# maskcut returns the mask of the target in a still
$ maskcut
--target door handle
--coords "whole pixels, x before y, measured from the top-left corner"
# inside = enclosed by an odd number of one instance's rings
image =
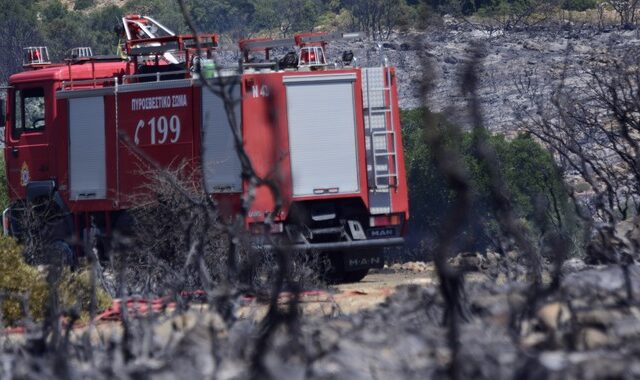
[[[12,151],[12,155],[15,157],[17,157],[19,153],[19,151],[17,147],[13,147],[11,153]]]

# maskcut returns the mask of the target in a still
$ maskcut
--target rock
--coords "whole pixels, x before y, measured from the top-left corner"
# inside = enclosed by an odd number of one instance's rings
[[[497,265],[501,260],[503,256],[496,252],[488,251],[485,254],[488,264],[488,265],[493,266]]]
[[[536,348],[542,345],[547,339],[547,335],[543,333],[532,333],[522,338],[521,343],[524,347],[529,348]]]
[[[493,295],[476,298],[471,301],[472,306],[476,312],[482,315],[489,315],[496,318],[500,319],[504,319],[505,315],[508,319],[511,309],[508,301],[508,297],[505,295],[498,295]]]
[[[632,219],[622,221],[616,224],[615,229],[615,235],[621,242],[623,246],[622,249],[625,249],[631,253],[635,253],[640,243],[640,217],[637,216]]]
[[[312,336],[312,339],[314,343],[309,354],[315,356],[319,357],[325,355],[333,350],[340,340],[340,336],[337,329],[321,329],[315,330]]]
[[[400,264],[396,263],[387,268],[397,272],[409,271],[414,272],[419,272],[419,273],[427,271],[434,268],[432,263],[418,262],[408,262]]]
[[[397,50],[398,48],[399,47],[395,44],[393,43],[383,43],[382,46],[384,49]]]
[[[529,50],[541,52],[544,50],[542,46],[540,44],[533,42],[529,40],[525,40],[525,41],[523,44],[523,48]]]
[[[591,350],[600,348],[605,346],[610,343],[610,339],[607,334],[596,328],[585,328],[580,331],[579,336],[579,347],[584,350]]]
[[[456,64],[460,61],[458,59],[452,56],[447,56],[444,60],[445,63],[452,64]]]
[[[561,352],[545,352],[540,355],[539,360],[542,365],[546,368],[553,371],[558,371],[566,367],[567,363],[567,359],[565,354]]]
[[[567,260],[562,264],[562,268],[561,269],[564,274],[576,272],[583,270],[587,268],[587,266],[582,259],[576,258],[572,258],[568,260]]]
[[[462,253],[453,258],[448,261],[453,266],[457,267],[462,270],[467,271],[478,271],[484,268],[487,260],[478,253],[472,253],[468,252],[466,253]]]
[[[513,250],[507,252],[506,255],[508,259],[514,261],[518,260],[519,256],[518,252]]]
[[[615,332],[615,336],[621,339],[626,340],[637,340],[640,336],[640,320],[635,316],[624,318],[615,323],[613,327],[613,331]]]
[[[538,310],[536,314],[537,317],[543,324],[547,329],[554,331],[558,329],[559,324],[564,324],[569,320],[570,316],[570,312],[566,305],[557,302],[549,304],[545,305]]]
[[[576,273],[571,273],[567,275],[563,286],[566,288],[570,295],[574,295],[584,293],[584,288],[592,289],[604,292],[615,292],[624,291],[625,282],[624,278],[624,274],[621,268],[617,264],[604,267],[589,269]],[[638,275],[632,269],[632,279],[634,290],[638,287]]]
[[[213,375],[218,363],[216,363],[214,355],[212,353],[212,347],[211,343],[212,339],[211,330],[208,324],[200,321],[195,321],[193,328],[186,330],[183,336],[175,344],[174,354],[170,363],[170,367],[173,373],[180,374],[186,378],[209,377]]]
[[[527,300],[525,296],[521,293],[517,292],[513,292],[509,294],[508,293],[507,299],[509,304],[511,308],[518,309],[522,307]]]
[[[577,53],[584,54],[586,54],[592,51],[592,49],[590,46],[579,44],[581,45],[576,45],[573,47],[573,51]]]
[[[576,321],[580,324],[586,325],[603,327],[604,328],[610,326],[617,320],[621,319],[626,315],[622,311],[613,309],[605,308],[598,308],[596,309],[586,310],[576,313]]]
[[[305,366],[298,360],[292,360],[285,358],[278,352],[272,351],[268,351],[264,358],[265,368],[267,374],[266,378],[282,379],[301,380],[305,379]]]

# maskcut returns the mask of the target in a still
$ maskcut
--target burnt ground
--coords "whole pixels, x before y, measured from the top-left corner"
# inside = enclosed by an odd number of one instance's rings
[[[519,110],[530,103],[529,94],[533,92],[546,97],[563,82],[568,85],[578,85],[589,80],[588,70],[590,65],[600,62],[604,55],[608,59],[622,55],[640,47],[640,30],[626,30],[611,28],[601,30],[592,25],[552,24],[507,31],[489,31],[462,21],[446,18],[442,25],[432,25],[424,31],[396,35],[383,43],[383,52],[398,69],[399,99],[401,108],[413,108],[425,105],[435,112],[445,112],[451,120],[463,126],[469,126],[468,99],[462,94],[460,74],[476,49],[480,49],[481,55],[478,91],[486,127],[491,131],[509,133],[514,131],[521,120]],[[422,98],[420,83],[422,72],[421,57],[425,57],[433,76],[433,87],[426,101]],[[380,60],[380,52],[374,51],[371,42],[357,45],[356,54],[363,57],[363,65],[377,64]],[[344,45],[336,44],[335,50],[346,49]]]
[[[467,259],[465,267],[473,269],[466,276],[466,306],[469,318],[460,324],[460,350],[457,357],[460,378],[576,379],[633,378],[640,376],[640,365],[635,359],[640,352],[640,310],[635,298],[629,300],[622,270],[617,266],[588,266],[576,258],[563,265],[563,280],[559,290],[539,300],[534,307],[526,308],[528,287],[522,267],[516,264],[509,271],[497,257]],[[428,263],[410,263],[392,266],[370,275],[361,283],[344,285],[324,291],[303,293],[300,319],[288,328],[279,327],[262,355],[263,366],[257,373],[257,378],[294,379],[375,379],[398,378],[409,379],[440,378],[446,375],[453,356],[447,340],[447,329],[443,324],[443,305],[432,265]],[[3,337],[0,373],[2,378],[176,378],[250,379],[250,363],[255,347],[263,306],[255,301],[237,299],[235,305],[236,320],[227,320],[203,306],[194,305],[186,312],[166,311],[152,318],[148,316],[130,320],[129,328],[138,338],[123,351],[123,325],[119,322],[102,323],[93,329],[76,329],[70,340],[71,349],[62,358],[54,353],[36,355],[28,334]],[[630,266],[631,293],[640,293],[640,267]]]

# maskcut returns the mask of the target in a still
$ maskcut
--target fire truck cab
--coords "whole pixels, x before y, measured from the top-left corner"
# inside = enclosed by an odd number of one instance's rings
[[[3,213],[5,234],[20,236],[20,210],[42,198],[50,199],[64,215],[51,230],[52,238],[66,242],[87,242],[96,235],[109,237],[144,193],[150,162],[165,168],[182,165],[202,178],[204,191],[222,202],[238,205],[251,186],[242,176],[242,168],[234,146],[233,127],[241,134],[243,146],[257,174],[276,180],[284,203],[277,215],[271,215],[276,204],[267,186],[257,187],[244,224],[256,235],[256,249],[272,249],[259,238],[268,224],[270,232],[287,241],[292,249],[330,253],[340,270],[359,280],[369,268],[382,266],[382,249],[402,244],[408,218],[408,205],[395,74],[394,68],[384,65],[368,68],[358,67],[353,55],[346,51],[341,60],[330,64],[324,50],[330,39],[359,37],[355,35],[302,34],[286,40],[265,39],[242,41],[239,45],[245,59],[236,67],[219,67],[214,63],[217,35],[177,36],[149,17],[133,15],[123,18],[126,56],[118,57],[93,56],[89,48],[76,48],[64,63],[50,63],[46,47],[25,48],[25,71],[11,76],[6,103],[4,150],[11,206]],[[207,85],[228,86],[234,101],[232,107]],[[273,49],[281,47],[294,49],[276,60],[269,56]],[[265,59],[257,63],[250,54],[265,52]]]

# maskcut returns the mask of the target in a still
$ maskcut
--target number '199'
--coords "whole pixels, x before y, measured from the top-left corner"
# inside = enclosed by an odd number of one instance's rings
[[[166,116],[154,117],[145,122],[145,120],[139,120],[136,127],[134,141],[136,145],[140,145],[140,132],[145,126],[149,126],[150,140],[151,145],[155,145],[169,143],[175,143],[180,139],[181,127],[180,118],[176,115],[172,115],[168,120]]]

